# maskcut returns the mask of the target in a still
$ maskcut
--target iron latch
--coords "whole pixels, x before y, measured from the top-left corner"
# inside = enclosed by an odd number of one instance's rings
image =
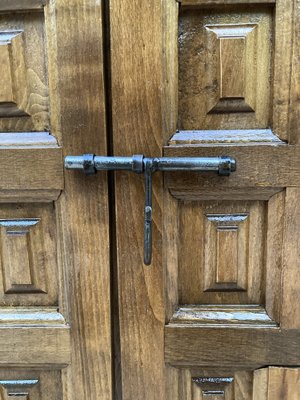
[[[96,156],[92,154],[87,154],[80,156],[67,156],[65,159],[65,168],[70,169],[81,170],[88,175],[94,174],[99,170],[103,171],[122,170],[132,171],[139,174],[143,173],[145,177],[145,196],[144,219],[144,261],[145,265],[150,265],[152,257],[152,174],[157,171],[184,171],[207,172],[212,171],[224,176],[228,176],[236,170],[236,162],[233,158],[224,156],[220,157],[178,157],[170,158],[166,157],[156,158],[147,158],[142,155],[134,155],[131,157],[116,157]]]

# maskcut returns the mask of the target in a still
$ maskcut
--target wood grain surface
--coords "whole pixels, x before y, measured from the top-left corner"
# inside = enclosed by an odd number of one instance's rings
[[[272,44],[271,40],[272,30],[272,16],[270,7],[251,8],[219,7],[213,11],[205,8],[182,8],[179,17],[178,50],[178,72],[179,79],[178,96],[179,100],[178,115],[178,128],[183,130],[202,129],[234,129],[267,128],[270,124],[270,85]]]
[[[299,188],[287,188],[285,202],[284,228],[283,231],[283,243],[282,266],[283,270],[282,289],[281,322],[282,327],[285,329],[296,329],[300,330],[299,302],[300,298],[300,272],[299,268],[300,258],[300,248],[299,235],[298,233],[300,229],[300,206],[299,202],[300,190]]]
[[[292,117],[290,112],[294,106],[290,103],[291,90],[296,90],[291,88],[292,61],[293,49],[293,32],[297,25],[298,24],[293,25],[294,19],[294,13],[298,13],[295,6],[297,0],[287,2],[283,0],[277,0],[276,3],[275,24],[276,22],[274,49],[274,59],[273,102],[273,110],[272,127],[274,131],[281,139],[286,140],[289,138],[289,118]]]
[[[155,211],[153,225],[153,258],[151,267],[143,266],[143,219],[144,185],[143,178],[119,171],[115,179],[116,206],[117,258],[119,297],[122,382],[122,400],[142,399],[146,400],[164,398],[164,358],[163,353],[164,303],[161,235],[162,235],[161,215],[162,207],[162,181],[156,176],[154,180],[153,195]],[[161,23],[162,13],[160,1],[134,0],[129,2],[125,0],[112,0],[110,4],[111,28],[112,82],[112,114],[114,154],[123,156],[141,153],[152,157],[161,155],[163,143],[161,105],[162,63],[161,58],[162,28]]]
[[[300,11],[299,0],[294,0],[294,6],[293,13],[294,11],[293,22],[293,50],[291,62],[292,68],[291,75],[291,79],[290,86],[291,84],[290,97],[290,109],[288,131],[289,129],[289,142],[292,144],[299,144],[300,142],[299,120],[300,116],[299,98],[300,96],[300,84],[299,86],[300,78],[300,48],[299,44],[300,40],[300,23],[299,25]]]
[[[165,356],[166,362],[178,366],[191,365],[216,367],[220,365],[225,366],[236,366],[248,368],[257,368],[267,365],[297,365],[300,356],[299,341],[300,335],[299,330],[292,330],[282,331],[278,328],[260,329],[216,328],[203,328],[195,326],[174,325],[170,324],[165,327]]]
[[[4,13],[0,13],[0,42],[1,46],[0,55],[3,72],[0,77],[1,90],[0,117],[0,130],[3,132],[50,131],[50,117],[49,100],[48,79],[47,56],[44,16],[42,12],[36,12],[20,13],[12,11]]]
[[[170,173],[168,179],[171,189],[183,187],[190,190],[200,185],[206,189],[217,187],[220,191],[223,187],[225,193],[228,188],[238,187],[270,188],[280,187],[297,186],[300,184],[299,163],[300,150],[297,146],[281,145],[254,144],[249,146],[241,144],[226,145],[208,146],[166,146],[164,149],[164,155],[170,157],[205,157],[228,156],[232,157],[236,159],[237,169],[230,177],[224,178],[211,173],[202,174],[192,173]]]
[[[299,368],[277,368],[272,367],[268,368],[265,368],[255,371],[254,374],[253,395],[256,400],[298,400],[300,395],[299,382],[300,371]]]
[[[19,326],[13,325],[3,325],[0,330],[0,366],[5,368],[14,367],[30,368],[35,367],[44,368],[48,366],[52,369],[57,368],[63,368],[70,364],[70,331],[69,327],[65,325],[57,326],[44,326],[41,324],[37,327],[31,327],[24,324]]]
[[[110,287],[109,242],[107,179],[105,173],[88,179],[84,175],[69,170],[65,175],[65,190],[56,204],[56,214],[58,223],[60,302],[60,310],[72,326],[71,347],[71,367],[63,371],[63,400],[90,399],[112,400],[112,379]],[[104,83],[103,37],[103,14],[102,1],[86,0],[58,0],[50,2],[46,8],[46,21],[48,48],[52,128],[64,147],[64,155],[89,153],[106,154],[106,113]]]

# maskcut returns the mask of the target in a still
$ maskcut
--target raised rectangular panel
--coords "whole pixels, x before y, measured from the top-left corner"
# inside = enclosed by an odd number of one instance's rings
[[[54,304],[57,300],[57,275],[56,254],[55,231],[55,217],[52,204],[45,204],[39,205],[30,204],[22,205],[8,206],[4,205],[0,207],[0,262],[1,266],[0,289],[0,304],[21,305],[43,305]]]
[[[208,96],[207,103],[207,113],[224,113],[251,112],[255,112],[255,86],[257,69],[254,64],[256,56],[254,51],[256,47],[255,41],[257,24],[234,24],[232,25],[206,25],[207,36],[214,35],[214,38],[208,39],[209,45],[217,49],[217,55],[219,90],[217,102],[215,104],[215,98]],[[208,58],[214,54],[214,49],[208,50]],[[212,64],[215,61],[209,60]]]
[[[179,129],[185,130],[206,129],[238,129],[265,128],[269,126],[270,110],[270,88],[272,41],[272,14],[271,9],[259,6],[255,11],[238,12],[233,9],[225,10],[221,8],[210,12],[196,8],[183,8],[180,13],[179,24]]]
[[[266,201],[220,201],[194,202],[180,202],[179,209],[179,273],[178,277],[179,297],[179,304],[265,304],[265,274],[266,270],[265,259],[266,233]]]
[[[0,32],[0,33],[0,57],[1,67],[3,72],[0,76],[0,117],[9,117],[26,116],[28,115],[24,109],[25,105],[24,100],[27,96],[27,83],[26,68],[24,56],[24,50],[23,31],[14,31]]]
[[[13,293],[46,293],[47,290],[44,273],[44,265],[41,265],[40,259],[46,258],[40,255],[39,250],[34,247],[34,236],[38,237],[32,232],[37,229],[39,234],[44,235],[37,226],[40,222],[39,218],[33,219],[14,219],[10,220],[4,219],[0,219],[1,242],[1,251],[3,274],[4,291],[6,294]]]
[[[45,131],[49,130],[49,109],[48,82],[46,60],[44,24],[44,18],[43,13],[12,13],[4,14],[0,14],[0,60],[1,64],[0,87],[0,131]]]
[[[204,290],[207,291],[231,291],[247,290],[248,253],[249,251],[249,233],[248,214],[206,214],[205,229],[207,235],[204,247],[205,256],[204,257],[204,269],[205,281]]]

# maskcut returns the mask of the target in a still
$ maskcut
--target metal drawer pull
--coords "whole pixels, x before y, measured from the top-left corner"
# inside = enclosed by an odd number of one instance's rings
[[[145,196],[144,219],[144,261],[145,265],[150,265],[152,257],[152,174],[157,171],[186,171],[207,172],[212,171],[224,176],[228,176],[236,170],[236,162],[233,158],[224,156],[220,157],[182,157],[170,158],[166,157],[156,158],[146,158],[142,155],[134,155],[131,157],[114,157],[96,156],[92,154],[87,154],[80,156],[67,156],[65,159],[65,168],[70,169],[81,170],[88,175],[94,174],[99,170],[103,171],[122,170],[126,170],[141,174],[144,173],[145,179]]]

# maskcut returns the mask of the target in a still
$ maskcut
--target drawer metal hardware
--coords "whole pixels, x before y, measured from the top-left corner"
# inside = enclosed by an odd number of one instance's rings
[[[233,158],[224,156],[220,157],[178,157],[170,158],[166,157],[154,158],[147,158],[142,155],[134,155],[131,157],[122,157],[96,156],[92,154],[85,154],[80,156],[69,156],[65,157],[65,169],[80,170],[89,175],[95,174],[98,171],[107,171],[122,170],[131,171],[139,174],[143,173],[145,178],[145,196],[144,219],[144,265],[150,265],[152,257],[152,174],[157,171],[184,171],[207,172],[215,172],[226,177],[236,170],[236,162]]]

